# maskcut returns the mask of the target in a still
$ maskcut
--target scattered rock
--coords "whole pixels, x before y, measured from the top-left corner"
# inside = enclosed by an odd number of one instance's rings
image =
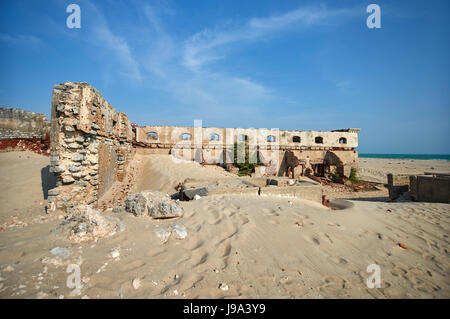
[[[208,195],[208,190],[207,188],[203,186],[204,187],[199,187],[191,189],[184,189],[183,192],[183,198],[187,198],[189,200],[193,200],[195,196],[196,195],[200,195],[198,196],[204,197]]]
[[[119,232],[123,232],[125,229],[126,228],[124,224],[122,223],[117,223],[117,229]]]
[[[175,234],[177,238],[182,239],[186,238],[187,236],[187,232],[185,227],[183,226],[178,225],[174,225],[170,227],[171,232]]]
[[[223,283],[221,283],[220,285],[219,283],[219,288],[224,291],[228,291],[229,290],[229,286],[227,284]]]
[[[116,206],[118,207],[114,207],[112,211],[115,213],[122,213],[126,212],[125,206]]]
[[[52,254],[56,256],[62,257],[63,258],[67,258],[69,255],[70,254],[68,249],[59,247],[55,247],[49,252]]]
[[[120,253],[118,249],[116,248],[117,249],[113,249],[110,254],[112,258],[116,258],[120,257]]]
[[[138,193],[140,194],[131,195],[127,197],[125,203],[126,211],[130,212],[136,215],[144,215],[146,211],[146,207],[147,199],[142,195],[144,194]]]
[[[57,196],[59,194],[59,190],[58,188],[55,188],[48,190],[48,195],[51,196]]]
[[[9,265],[2,270],[5,272],[10,272],[14,271],[14,267],[13,267]]]
[[[171,234],[172,233],[161,228],[156,228],[152,230],[154,231],[154,233],[161,239],[162,243],[163,243],[167,242]]]
[[[137,278],[132,281],[132,285],[134,289],[139,289],[141,287],[141,283],[140,279]]]

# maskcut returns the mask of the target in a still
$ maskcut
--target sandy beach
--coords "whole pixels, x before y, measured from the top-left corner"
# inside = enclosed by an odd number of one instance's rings
[[[359,175],[361,179],[368,181],[383,183],[387,183],[386,175],[389,173],[398,174],[423,174],[424,172],[441,173],[450,173],[450,161],[442,160],[423,160],[401,159],[391,159],[369,158],[359,158]]]
[[[450,298],[450,261],[448,252],[450,223],[449,204],[413,202],[387,202],[387,189],[350,194],[334,189],[333,198],[351,198],[354,207],[342,210],[333,210],[314,202],[293,198],[247,195],[208,196],[194,201],[180,202],[185,212],[181,219],[155,220],[147,216],[137,217],[129,213],[102,212],[103,216],[123,225],[123,230],[94,242],[72,243],[60,226],[64,215],[46,213],[41,177],[48,162],[47,157],[27,152],[0,153],[0,298]],[[133,161],[130,176],[133,192],[148,189],[174,193],[176,185],[187,178],[231,178],[235,177],[218,166],[202,166],[196,163],[174,164],[167,155],[149,157],[139,154]],[[375,177],[383,184],[386,172],[404,173],[428,171],[450,172],[450,162],[440,161],[363,159],[359,160],[361,176]],[[68,264],[79,264],[83,288],[75,294],[66,286]],[[171,236],[164,244],[153,230],[157,228],[167,228],[172,225],[185,226],[188,235],[184,240]],[[366,286],[369,264],[378,264],[381,270],[381,288],[371,289]],[[69,253],[61,258],[49,252],[56,247],[66,248]],[[102,200],[106,203],[118,188],[114,187]]]

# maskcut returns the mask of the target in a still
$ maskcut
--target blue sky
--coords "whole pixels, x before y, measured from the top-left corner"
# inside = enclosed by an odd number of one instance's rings
[[[194,119],[202,119],[204,126],[324,130],[361,127],[359,152],[364,153],[450,153],[450,60],[449,1],[262,1],[194,1],[76,1],[43,1],[3,0],[0,4],[0,106],[17,107],[50,115],[51,93],[54,84],[69,81],[87,82],[98,89],[112,106],[128,115],[131,121],[144,125],[169,125],[192,126]],[[66,6],[76,2],[81,8],[81,29],[66,28]],[[381,29],[368,29],[366,8],[371,2],[381,6]]]

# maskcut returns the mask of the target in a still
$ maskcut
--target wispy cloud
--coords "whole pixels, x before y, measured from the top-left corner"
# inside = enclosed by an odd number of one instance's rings
[[[194,35],[186,41],[184,51],[184,64],[192,70],[197,70],[202,66],[207,64],[224,58],[224,47],[230,46],[237,43],[244,42],[258,41],[290,28],[296,28],[307,27],[312,25],[330,23],[330,19],[351,14],[354,11],[346,9],[340,9],[330,10],[325,7],[307,8],[299,8],[284,14],[261,18],[252,18],[241,25],[216,27],[212,29],[206,29]]]
[[[254,78],[249,74],[224,71],[224,63],[217,68],[215,62],[221,60],[226,61],[230,52],[239,49],[244,44],[249,44],[274,37],[286,31],[297,30],[315,25],[328,23],[330,18],[339,17],[349,13],[345,10],[330,10],[325,7],[307,8],[299,8],[282,14],[251,18],[239,23],[232,21],[228,23],[201,30],[191,36],[182,38],[177,34],[171,33],[165,24],[167,16],[177,14],[164,3],[156,3],[133,2],[142,16],[137,17],[135,29],[131,29],[135,36],[111,28],[105,15],[93,3],[87,0],[82,8],[87,8],[95,17],[96,22],[88,27],[87,34],[87,41],[101,49],[99,55],[112,55],[116,72],[125,77],[139,82],[168,96],[168,100],[179,104],[178,108],[188,109],[191,117],[200,117],[206,121],[217,119],[231,124],[237,113],[245,118],[263,121],[275,106],[284,103],[290,99],[279,96],[279,92]],[[111,57],[104,62],[111,66]],[[155,111],[154,115],[158,112],[165,114],[163,109]]]
[[[94,23],[90,25],[89,29],[92,28],[90,35],[89,41],[95,45],[102,48],[102,52],[110,52],[113,54],[117,64],[122,66],[119,72],[126,77],[135,80],[142,80],[142,75],[140,69],[139,64],[132,54],[130,47],[126,39],[112,32],[104,15],[97,8],[93,3],[86,1],[86,6],[94,14],[96,19]]]
[[[41,39],[35,36],[31,35],[21,35],[23,34],[16,35],[1,33],[0,34],[0,41],[11,44],[21,44],[19,45],[28,44],[35,45],[40,44],[42,43]]]

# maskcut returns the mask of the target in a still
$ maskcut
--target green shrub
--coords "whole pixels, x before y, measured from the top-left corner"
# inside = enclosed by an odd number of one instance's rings
[[[330,172],[329,174],[329,178],[333,181],[331,182],[338,183],[339,183],[341,179],[340,175],[338,173],[334,173]]]
[[[240,176],[251,175],[252,172],[254,172],[255,167],[263,165],[260,160],[259,156],[259,152],[257,152],[257,163],[249,163],[249,152],[248,141],[246,141],[245,144],[245,163],[237,163],[237,144],[235,141],[234,146],[234,161],[233,165],[239,168],[238,176],[239,175]]]
[[[356,183],[360,181],[359,180],[357,176],[357,170],[355,168],[351,168],[350,177],[349,175],[349,179],[352,183]]]

